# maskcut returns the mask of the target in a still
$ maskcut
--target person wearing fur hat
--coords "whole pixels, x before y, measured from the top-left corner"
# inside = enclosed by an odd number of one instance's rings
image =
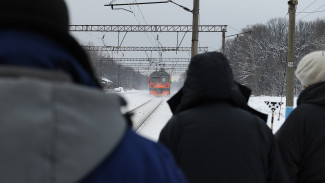
[[[83,49],[70,35],[68,31],[69,26],[67,6],[63,0],[9,0],[1,3],[0,12],[0,113],[0,183],[20,183],[24,182],[37,183],[109,182],[138,183],[170,182],[177,183],[186,182],[185,178],[175,163],[172,156],[164,146],[145,139],[136,134],[127,123],[127,119],[121,113],[121,105],[126,102],[116,95],[104,93],[97,81],[87,56]]]
[[[305,89],[300,94],[297,101],[297,108],[295,108],[275,135],[277,140],[292,182],[301,183],[306,182],[310,183],[317,182],[325,182],[325,51],[314,51],[303,57],[300,61],[295,72],[297,78]]]

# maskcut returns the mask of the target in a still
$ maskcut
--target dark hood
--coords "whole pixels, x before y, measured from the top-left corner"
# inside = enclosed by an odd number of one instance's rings
[[[187,76],[182,91],[183,95],[181,101],[177,110],[180,111],[185,109],[190,108],[199,104],[206,103],[213,101],[227,101],[232,103],[237,106],[242,106],[245,104],[245,100],[233,78],[233,74],[228,61],[224,55],[220,53],[216,52],[210,52],[206,53],[197,55],[192,58],[187,72]]]
[[[92,87],[99,87],[97,80],[89,69],[85,69],[82,65],[71,53],[66,51],[63,47],[54,40],[46,36],[36,33],[29,31],[5,30],[1,30],[0,33],[0,65],[2,66],[21,67],[25,67],[37,69],[44,69],[50,71],[56,71],[63,72],[69,75],[75,83]]]
[[[223,54],[216,52],[207,52],[209,53],[199,54],[192,58],[187,73],[186,80],[183,87],[168,101],[171,111],[175,114],[186,109],[202,104],[220,101],[230,103],[235,106],[246,110],[260,117],[265,121],[267,120],[267,115],[261,113],[249,107],[247,103],[252,90],[234,81],[233,74],[227,59]]]
[[[325,82],[321,82],[319,83],[318,83],[311,85],[302,91],[297,101],[297,105],[305,104],[305,103],[318,105],[325,106]]]
[[[96,87],[100,87],[90,61],[87,54],[75,39],[70,35],[69,30],[69,14],[68,9],[64,0],[30,0],[26,1],[22,0],[11,0],[9,1],[2,1],[0,8],[0,29],[3,31],[8,31],[15,30],[13,31],[32,32],[37,33],[49,38],[53,40],[74,58],[82,68],[84,70],[89,74],[91,78],[96,83]]]

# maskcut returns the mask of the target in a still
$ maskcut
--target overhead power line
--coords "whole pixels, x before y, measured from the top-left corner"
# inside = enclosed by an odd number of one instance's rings
[[[247,33],[251,34],[253,32],[251,31],[246,31],[248,32],[244,32],[240,33],[227,36],[226,35],[226,39],[228,37],[238,36],[244,34],[249,34]]]
[[[298,12],[301,13],[310,13],[310,14],[314,13],[325,12],[325,10],[321,10],[319,11],[306,12]]]
[[[143,21],[144,19],[145,24],[148,25],[147,20],[145,18],[139,5],[137,5],[137,7],[139,11],[137,11],[141,14]],[[149,41],[151,42],[152,46],[155,46],[149,37],[148,32],[145,32],[146,35]],[[138,20],[139,25],[141,25],[140,21],[136,18],[136,15],[137,14],[133,13],[134,17]],[[160,44],[162,44],[158,41],[160,40],[154,40],[156,41]],[[151,35],[154,36],[154,35],[151,31]],[[137,0],[134,1],[137,3]],[[131,9],[131,6],[130,7]]]
[[[164,3],[168,3],[171,1],[161,1],[157,2],[147,2],[137,3],[139,2],[133,3],[129,3],[115,4],[109,3],[111,4],[106,4],[103,6],[112,6],[110,7],[119,6],[133,5],[137,5],[152,4]]]
[[[171,0],[170,1],[170,2],[180,7],[189,12],[193,12],[193,10],[191,10],[188,8],[179,4],[174,2]]]
[[[124,6],[139,5],[155,4],[170,3],[172,3],[180,7],[189,12],[193,12],[193,11],[186,7],[174,2],[175,1],[169,0],[168,1],[164,1],[152,2],[142,2],[128,3],[114,4],[111,2],[110,4],[106,4],[103,6],[110,6],[113,10],[114,8],[114,6]]]
[[[238,32],[240,32],[240,31],[228,25],[228,27]]]
[[[312,14],[317,12],[317,11],[325,6],[325,4],[323,4],[323,5],[309,13],[305,16],[301,18],[301,20]]]
[[[297,12],[298,14],[296,15],[298,15],[308,8],[316,2],[319,0],[316,0],[311,3],[306,7],[302,10],[300,11],[302,12]]]

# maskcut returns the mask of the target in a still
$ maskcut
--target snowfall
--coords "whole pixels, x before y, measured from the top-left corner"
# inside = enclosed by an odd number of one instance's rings
[[[170,96],[166,97],[162,97],[163,101],[162,103],[151,116],[148,117],[146,121],[137,131],[137,133],[145,137],[154,141],[157,141],[161,130],[171,117],[172,113],[169,108],[167,101],[175,92],[172,92]],[[283,102],[280,108],[276,109],[273,113],[274,117],[273,118],[273,127],[272,132],[275,133],[280,127],[283,123],[285,119],[285,97],[261,96],[251,96],[250,101],[249,99],[248,105],[257,110],[263,113],[268,114],[268,119],[267,124],[271,129],[272,115],[272,111],[268,105],[266,105],[265,101],[276,102],[278,103]],[[125,111],[131,110],[151,99],[156,97],[149,94],[149,90],[130,90],[126,91],[122,90],[119,90],[118,95],[120,95],[126,99],[128,103],[127,107]]]

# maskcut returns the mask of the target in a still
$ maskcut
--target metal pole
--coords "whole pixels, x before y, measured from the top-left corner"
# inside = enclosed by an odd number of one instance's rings
[[[103,73],[103,59],[100,59],[100,76],[102,79],[104,74]]]
[[[289,18],[288,47],[287,64],[286,73],[286,118],[287,118],[293,109],[294,89],[294,68],[295,48],[295,23],[296,5],[298,4],[298,0],[290,0],[289,2],[288,0],[289,8]]]
[[[118,81],[118,87],[121,87],[120,78],[120,64],[118,64],[118,72],[117,70],[118,74],[118,79],[117,77]]]
[[[226,38],[225,34],[226,30],[224,29],[223,28],[222,35],[222,53],[225,53],[225,38]]]
[[[274,118],[274,111],[272,109],[272,114],[271,123],[271,127],[270,127],[272,132],[273,132],[273,128]]]
[[[194,0],[193,3],[193,19],[192,42],[192,46],[191,55],[192,57],[196,55],[198,52],[198,40],[199,18],[199,0]]]

